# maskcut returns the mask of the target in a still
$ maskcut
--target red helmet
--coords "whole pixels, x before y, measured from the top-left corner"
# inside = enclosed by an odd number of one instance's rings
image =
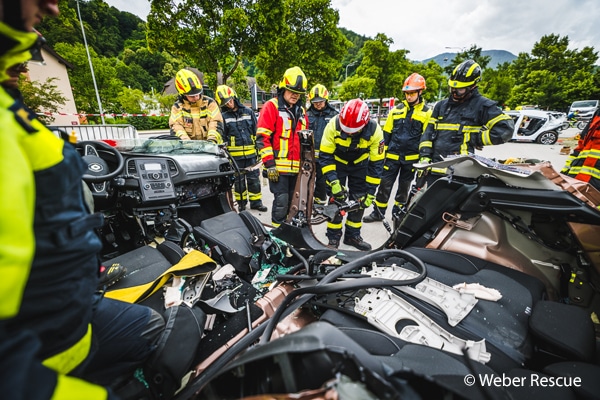
[[[352,99],[345,104],[342,109],[339,116],[340,126],[345,133],[352,135],[360,131],[370,120],[370,111],[368,105],[360,99]]]

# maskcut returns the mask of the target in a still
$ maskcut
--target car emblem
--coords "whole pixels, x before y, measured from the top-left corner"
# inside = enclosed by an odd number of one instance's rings
[[[88,165],[88,169],[91,171],[96,172],[100,172],[104,169],[102,165],[97,163],[92,163]]]

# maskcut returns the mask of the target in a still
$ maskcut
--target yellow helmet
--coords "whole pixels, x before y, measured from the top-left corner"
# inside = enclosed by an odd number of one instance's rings
[[[316,84],[313,88],[312,87],[309,93],[309,98],[310,102],[314,103],[315,102],[328,101],[329,97],[329,93],[327,89],[324,85],[320,84]]]
[[[219,85],[216,90],[216,100],[220,107],[221,106],[222,106],[229,102],[231,99],[237,97],[237,95],[235,91],[230,87],[226,85]]]
[[[305,75],[299,67],[295,66],[290,68],[286,70],[280,83],[278,87],[297,93],[304,94],[307,90],[307,80]]]
[[[198,76],[193,72],[187,69],[182,69],[177,72],[175,79],[175,85],[180,95],[193,95],[202,94],[203,91],[202,84]]]

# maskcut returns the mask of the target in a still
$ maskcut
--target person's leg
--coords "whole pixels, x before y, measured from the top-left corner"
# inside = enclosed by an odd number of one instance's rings
[[[327,186],[326,179],[321,170],[317,167],[315,182],[314,198],[314,202],[318,204],[325,205],[327,200]]]
[[[267,211],[267,207],[263,206],[262,200],[261,185],[259,177],[259,173],[258,169],[247,171],[246,176],[248,192],[250,203],[250,208],[255,209],[261,211]]]
[[[412,164],[402,164],[398,181],[398,186],[395,197],[395,203],[392,210],[393,215],[397,215],[402,207],[406,204],[411,185],[414,178],[414,172]]]
[[[366,251],[371,250],[371,245],[363,240],[360,234],[362,226],[362,219],[364,212],[364,208],[358,208],[360,209],[348,213],[345,226],[344,244],[352,246],[360,250]],[[365,178],[367,172],[366,167],[362,168],[355,168],[350,171],[348,178],[348,185],[349,197],[354,200],[357,200],[365,195],[367,186]]]
[[[246,185],[245,172],[240,171],[240,174],[235,177],[234,188],[234,197],[238,204],[238,211],[243,211],[246,206],[246,196],[247,198]]]
[[[288,214],[290,198],[290,182],[293,181],[292,188],[295,184],[296,175],[280,175],[277,182],[269,181],[270,190],[274,197],[271,215],[272,215],[272,224],[276,227],[280,225],[284,222]]]
[[[343,215],[337,214],[333,219],[327,222],[326,235],[328,239],[328,243],[327,247],[332,248],[338,248],[342,235],[343,219]],[[339,181],[342,186],[347,186],[347,169],[343,164],[338,164],[336,167],[337,176]]]
[[[127,303],[103,297],[97,304],[92,321],[92,348],[88,357],[72,374],[87,380],[104,385],[109,385],[117,379],[131,373],[145,361],[155,349],[156,341],[164,329],[164,319],[159,313],[149,307]]]
[[[377,191],[374,207],[378,207],[379,213],[374,209],[372,213],[364,217],[363,221],[368,223],[371,222],[380,221],[384,218],[387,208],[392,188],[397,176],[401,165],[397,162],[390,162],[386,160],[380,184]]]

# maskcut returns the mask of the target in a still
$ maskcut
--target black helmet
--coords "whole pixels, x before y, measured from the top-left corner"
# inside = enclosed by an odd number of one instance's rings
[[[481,79],[481,69],[480,65],[473,60],[466,60],[457,66],[453,71],[448,81],[448,85],[452,88],[465,88],[477,84]]]

